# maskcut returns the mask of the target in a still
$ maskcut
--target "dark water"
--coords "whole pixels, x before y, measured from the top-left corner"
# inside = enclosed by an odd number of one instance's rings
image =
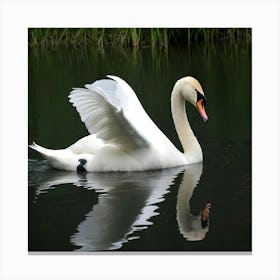
[[[28,236],[29,251],[85,251],[108,250],[131,251],[251,251],[251,245],[251,53],[250,48],[241,48],[221,46],[214,49],[202,49],[195,46],[191,51],[183,50],[171,50],[167,53],[156,54],[147,49],[140,52],[128,53],[118,50],[97,51],[82,49],[64,49],[45,51],[29,51],[29,144],[34,141],[43,146],[53,148],[65,148],[88,133],[75,109],[68,101],[67,97],[72,87],[79,87],[110,74],[120,76],[130,84],[137,94],[143,106],[154,121],[176,146],[181,148],[172,122],[170,108],[170,95],[174,82],[183,76],[192,75],[198,78],[208,99],[206,110],[210,120],[205,124],[193,108],[187,106],[188,114],[192,127],[200,142],[204,156],[204,163],[178,168],[145,172],[101,173],[89,173],[84,175],[54,170],[34,151],[29,150],[29,229]],[[210,218],[207,223],[201,223],[201,212],[207,203],[211,203]]]

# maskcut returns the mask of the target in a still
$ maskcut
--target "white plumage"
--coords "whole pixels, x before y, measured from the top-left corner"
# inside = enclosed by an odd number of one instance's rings
[[[118,77],[108,75],[108,79],[99,80],[82,88],[74,88],[69,95],[70,101],[76,108],[87,128],[90,134],[65,149],[59,150],[46,149],[34,143],[30,147],[42,154],[54,168],[66,170],[104,171],[138,171],[171,167],[198,162],[202,160],[202,154],[200,146],[189,125],[185,111],[185,99],[197,107],[203,118],[208,119],[204,110],[204,101],[201,106],[197,90],[204,99],[204,94],[198,81],[191,77],[181,78],[175,85],[172,94],[171,107],[176,129],[185,153],[180,152],[161,131],[154,123],[146,113],[133,90],[125,81]]]

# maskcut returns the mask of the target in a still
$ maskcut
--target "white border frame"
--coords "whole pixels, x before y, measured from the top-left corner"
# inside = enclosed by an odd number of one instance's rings
[[[279,144],[279,33],[279,2],[275,0],[265,1],[149,1],[2,1],[0,8],[0,23],[1,47],[0,51],[1,75],[0,85],[1,93],[0,106],[1,154],[0,230],[0,279],[149,279],[280,279],[279,264]],[[27,246],[27,93],[27,27],[119,27],[253,27],[253,188],[253,255],[220,254],[147,255],[28,255]]]

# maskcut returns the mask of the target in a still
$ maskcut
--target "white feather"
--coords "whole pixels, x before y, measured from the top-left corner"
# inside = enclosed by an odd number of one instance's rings
[[[120,83],[118,78],[111,76],[108,77],[116,79],[114,80],[105,79],[97,81],[92,84],[85,85],[86,89],[76,88],[69,94],[70,101],[76,108],[80,115],[81,119],[85,124],[88,130],[92,134],[96,134],[97,138],[104,140],[104,143],[117,145],[125,151],[138,149],[148,147],[149,143],[145,138],[139,129],[137,129],[131,120],[135,119],[134,114],[138,114],[137,119],[141,113],[141,115],[146,114],[144,110],[137,110],[132,113],[128,106],[135,108],[134,105],[142,107],[133,90],[126,84]]]

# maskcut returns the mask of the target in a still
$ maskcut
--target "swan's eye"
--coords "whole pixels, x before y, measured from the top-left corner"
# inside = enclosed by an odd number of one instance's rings
[[[205,96],[196,89],[195,90],[195,91],[197,95],[197,102],[202,99],[205,107],[207,100]]]

